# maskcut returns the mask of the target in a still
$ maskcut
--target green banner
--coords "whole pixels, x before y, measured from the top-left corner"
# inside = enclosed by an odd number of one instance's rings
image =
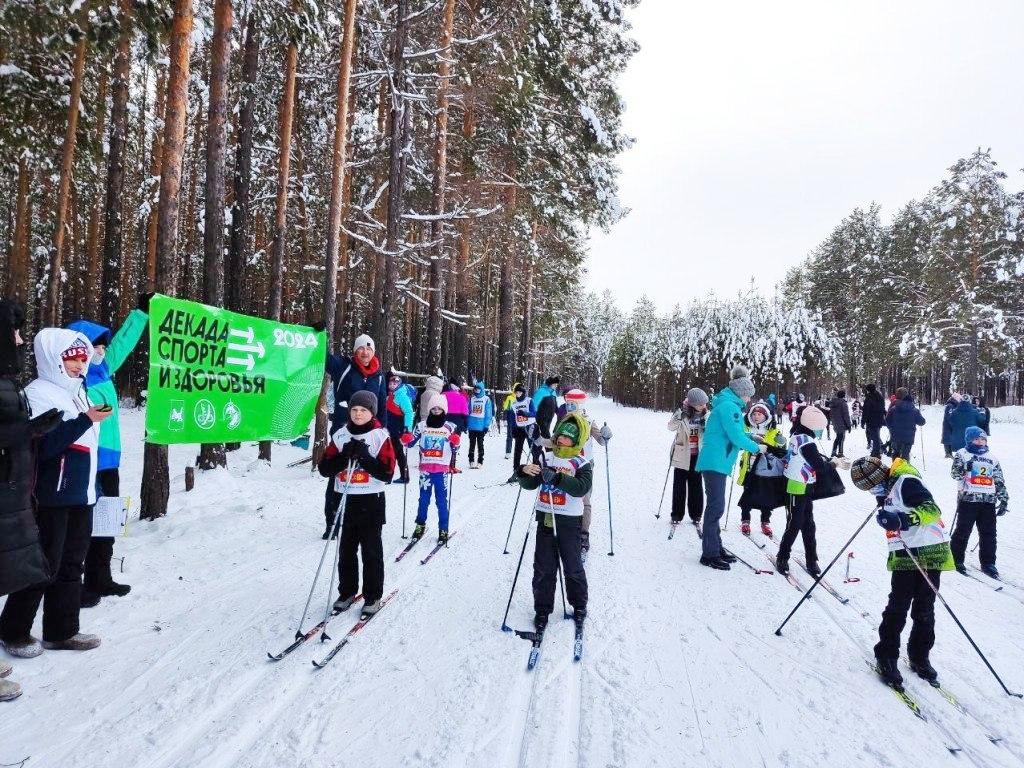
[[[306,432],[313,416],[323,380],[326,348],[326,335],[304,326],[289,325],[157,294],[150,303],[150,363],[146,419],[147,441],[162,444],[234,442],[293,438]]]

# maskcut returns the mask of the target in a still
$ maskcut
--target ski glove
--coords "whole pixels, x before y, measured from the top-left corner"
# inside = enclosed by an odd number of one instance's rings
[[[604,424],[601,428],[599,433],[606,442],[612,438],[613,434],[607,424]]]
[[[404,446],[408,447],[413,441],[413,437],[412,433],[408,432],[404,432],[400,437],[400,441]]]
[[[554,470],[548,467],[543,467],[541,471],[541,477],[544,485],[552,486],[556,485],[557,481],[558,473]]]
[[[997,517],[1003,516],[1007,513],[1008,509],[1006,504],[1004,504],[999,506],[997,513]]]
[[[903,513],[883,509],[879,509],[876,519],[879,525],[888,531],[893,531],[908,530],[911,526],[911,517]]]

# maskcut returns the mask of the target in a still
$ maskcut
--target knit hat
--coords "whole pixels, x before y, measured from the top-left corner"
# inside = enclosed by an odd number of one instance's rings
[[[750,377],[748,369],[744,366],[736,365],[730,373],[730,381],[728,385],[731,390],[737,395],[742,398],[751,398],[755,393],[755,387]]]
[[[428,411],[438,408],[442,410],[446,415],[448,412],[448,399],[442,394],[437,393],[433,394],[428,402],[429,404]]]
[[[84,342],[78,339],[67,348],[61,352],[61,359],[66,361],[71,360],[77,360],[81,362],[89,362],[89,351]]]
[[[560,384],[560,376],[555,375],[549,377],[545,380],[545,384],[550,387],[556,386],[556,385]]]
[[[590,437],[589,421],[576,413],[568,413],[563,419],[556,424],[552,432],[552,445],[551,450],[554,455],[561,459],[570,459],[580,454]],[[557,439],[560,435],[572,439],[572,446],[561,446],[557,444]]]
[[[566,392],[564,396],[566,412],[573,412],[581,410],[585,407],[587,399],[587,395],[583,390],[577,389],[571,389]]]
[[[376,416],[378,404],[376,395],[372,392],[365,390],[359,390],[351,395],[348,400],[348,405],[349,409],[356,407],[361,407],[368,410]]]
[[[424,387],[426,391],[441,392],[443,385],[443,380],[437,376],[427,376]]]
[[[367,334],[362,334],[355,340],[354,347],[354,351],[362,347],[368,347],[373,352],[375,352],[375,344],[372,338]]]
[[[709,398],[706,392],[700,388],[694,387],[687,392],[685,399],[685,404],[695,407],[707,406]]]
[[[827,425],[827,419],[823,411],[812,405],[802,409],[799,414],[799,422],[808,429],[814,432],[821,431],[825,429]]]
[[[872,456],[866,456],[853,461],[851,468],[851,478],[855,486],[860,490],[869,491],[887,480],[889,472],[880,458]]]
[[[525,387],[521,383],[517,382],[513,385],[512,391],[513,393],[517,392],[521,392],[525,393]]]
[[[978,426],[971,426],[966,428],[965,433],[965,439],[968,444],[981,437],[988,438],[987,433]]]
[[[575,421],[567,420],[559,424],[553,435],[553,439],[556,439],[560,436],[564,436],[569,438],[575,443],[579,437],[579,428]]]
[[[907,388],[903,387],[898,387],[895,392],[895,396],[897,400],[902,400],[907,398],[908,392]]]

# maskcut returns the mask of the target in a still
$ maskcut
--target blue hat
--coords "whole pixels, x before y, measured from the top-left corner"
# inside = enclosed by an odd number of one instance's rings
[[[967,443],[971,443],[976,439],[980,437],[988,437],[987,433],[978,426],[971,426],[966,428],[965,433],[965,438]]]

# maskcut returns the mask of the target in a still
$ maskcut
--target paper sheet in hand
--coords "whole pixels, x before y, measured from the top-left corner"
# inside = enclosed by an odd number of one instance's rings
[[[93,511],[93,522],[92,537],[115,537],[121,535],[126,524],[130,501],[130,497],[99,497]]]

